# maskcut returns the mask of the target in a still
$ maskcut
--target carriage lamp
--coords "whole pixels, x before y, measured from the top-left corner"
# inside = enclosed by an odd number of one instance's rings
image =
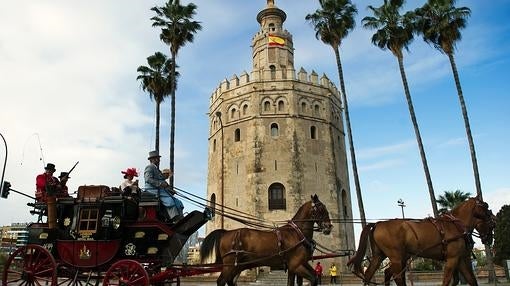
[[[106,210],[105,214],[104,215],[101,220],[102,226],[103,227],[108,227],[110,226],[113,219],[112,216],[112,210]]]
[[[113,220],[112,225],[113,229],[117,230],[120,226],[121,220],[119,216],[117,216],[113,218]]]

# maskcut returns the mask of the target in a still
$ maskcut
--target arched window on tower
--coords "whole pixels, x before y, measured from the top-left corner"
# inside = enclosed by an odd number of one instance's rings
[[[213,193],[211,196],[210,200],[210,204],[209,206],[212,210],[212,216],[213,220],[215,218],[216,204],[216,195]]]
[[[315,116],[319,116],[320,114],[320,108],[318,104],[314,105],[314,114]]]
[[[238,127],[235,131],[234,137],[235,141],[235,142],[239,142],[240,140],[240,136],[241,138],[240,134],[240,130]]]
[[[317,131],[315,126],[311,126],[310,129],[310,138],[313,139],[317,139]]]
[[[279,136],[279,128],[277,123],[272,123],[271,126],[271,136],[274,138]]]
[[[270,65],[270,68],[269,66],[271,73],[271,78],[272,80],[276,79],[276,67],[274,65]]]
[[[231,110],[231,117],[230,115],[231,119],[233,119],[235,118],[236,109],[234,108],[233,108]]]
[[[243,116],[247,115],[248,109],[248,104],[244,104],[242,108]]]
[[[283,112],[285,109],[285,104],[283,100],[279,100],[281,101],[278,101],[278,112]]]
[[[271,103],[269,101],[265,101],[264,104],[264,111],[266,112],[270,111],[271,107]]]
[[[268,192],[268,200],[269,210],[277,210],[279,209],[284,210],[286,209],[285,188],[281,183],[274,183],[270,185]]]
[[[213,142],[213,152],[217,151],[216,150],[216,139],[214,139]]]
[[[307,103],[303,102],[301,104],[301,111],[302,113],[306,113],[306,104]]]
[[[344,188],[342,191],[342,197],[343,213],[343,217],[344,219],[348,218],[347,200],[347,196],[346,191]]]
[[[269,26],[269,32],[274,32],[276,30],[275,25],[274,23],[269,23],[268,28]]]

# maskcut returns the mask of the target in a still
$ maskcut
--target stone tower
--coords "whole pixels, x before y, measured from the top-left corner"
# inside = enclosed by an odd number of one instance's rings
[[[237,214],[235,209],[269,222],[291,219],[302,204],[309,200],[311,195],[316,194],[327,207],[331,218],[335,219],[333,231],[328,237],[318,232],[314,237],[318,244],[332,250],[355,249],[353,225],[343,221],[352,219],[352,210],[348,176],[340,92],[325,75],[320,76],[314,71],[308,73],[302,68],[296,73],[294,66],[294,52],[292,35],[282,27],[287,14],[276,6],[273,0],[267,0],[267,6],[256,15],[261,28],[252,39],[253,70],[222,81],[210,97],[209,118],[210,123],[207,197],[216,204],[216,211]],[[207,233],[219,228],[231,229],[245,226],[236,221],[219,215],[206,225]],[[337,265],[345,266],[345,260],[337,259]]]

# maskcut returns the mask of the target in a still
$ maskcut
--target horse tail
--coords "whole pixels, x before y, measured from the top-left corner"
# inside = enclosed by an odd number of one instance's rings
[[[347,264],[347,266],[353,266],[353,272],[358,275],[363,275],[363,272],[361,264],[364,258],[366,252],[369,239],[369,235],[375,225],[374,223],[369,223],[371,224],[366,225],[363,229],[360,236],[359,245],[357,250],[353,257],[351,257]]]
[[[216,230],[215,230],[205,237],[201,245],[200,250],[201,262],[204,263],[214,250],[216,256],[215,259],[214,263],[221,263],[222,261],[219,249],[220,243],[220,241],[222,237],[226,231],[225,229],[218,229]]]

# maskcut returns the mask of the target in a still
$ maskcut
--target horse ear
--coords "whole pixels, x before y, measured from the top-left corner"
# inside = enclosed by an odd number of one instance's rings
[[[318,201],[318,197],[317,194],[315,194],[311,196],[312,201],[314,202]]]

